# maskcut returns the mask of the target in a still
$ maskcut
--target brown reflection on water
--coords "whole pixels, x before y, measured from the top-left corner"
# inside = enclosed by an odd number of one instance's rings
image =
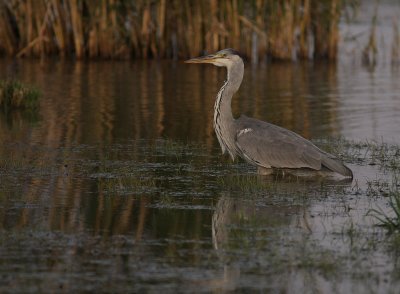
[[[156,138],[160,137],[201,142],[211,147],[216,145],[212,124],[214,98],[225,78],[225,71],[211,66],[192,66],[167,61],[163,62],[95,62],[85,63],[81,62],[51,61],[41,63],[37,61],[25,60],[10,62],[2,60],[1,65],[6,71],[0,74],[0,78],[14,77],[38,87],[43,94],[40,113],[41,121],[32,128],[19,116],[12,117],[11,125],[20,129],[19,136],[24,136],[28,142],[57,146],[67,146],[73,143],[108,143],[120,139]],[[334,65],[301,63],[296,65],[288,64],[270,64],[264,67],[252,68],[247,66],[243,86],[233,101],[233,109],[236,114],[244,114],[266,120],[296,131],[309,138],[336,135],[340,133],[336,116],[338,101],[336,95],[336,69]],[[3,139],[7,139],[10,129],[10,124],[0,126]]]
[[[21,217],[12,219],[17,221],[16,227],[30,226],[32,219],[41,219],[40,225],[52,229],[69,232],[82,231],[87,227],[96,232],[106,231],[112,234],[121,234],[134,231],[138,241],[142,238],[145,224],[149,219],[148,199],[137,194],[114,198],[104,194],[97,181],[81,174],[79,160],[93,160],[99,163],[107,159],[107,152],[102,147],[122,140],[167,138],[172,140],[193,141],[206,145],[211,152],[218,152],[212,123],[214,99],[225,77],[225,71],[211,66],[192,66],[171,62],[82,62],[22,60],[14,61],[0,60],[0,67],[6,70],[0,73],[0,78],[13,77],[37,87],[42,93],[39,121],[33,123],[17,113],[10,118],[0,118],[7,123],[0,124],[0,141],[9,143],[0,148],[0,155],[2,159],[10,158],[23,165],[32,165],[39,169],[39,175],[34,172],[25,179],[22,190],[10,188],[12,193],[21,193],[16,200],[41,207],[47,206],[48,210],[24,208],[18,210]],[[329,136],[338,132],[338,125],[335,120],[337,100],[334,95],[336,84],[336,70],[334,66],[325,64],[312,65],[301,63],[297,65],[281,64],[272,64],[265,67],[252,68],[247,66],[243,85],[233,102],[233,109],[236,114],[243,113],[273,122],[298,132],[307,137]],[[82,144],[93,147],[77,160],[72,151],[64,149]],[[200,219],[196,219],[193,224],[197,227],[201,225]],[[204,220],[204,214],[199,211],[197,217]],[[134,156],[141,158],[139,150]],[[21,144],[21,148],[14,149]]]
[[[257,68],[251,70],[243,85],[244,99],[248,100],[246,112],[256,117],[279,125],[297,132],[308,138],[313,138],[323,136],[339,135],[339,127],[336,117],[338,98],[335,94],[337,86],[336,71],[336,66],[332,64],[321,64],[317,63],[313,65],[306,63],[300,63],[291,67],[286,64],[276,64],[268,65],[268,68]]]

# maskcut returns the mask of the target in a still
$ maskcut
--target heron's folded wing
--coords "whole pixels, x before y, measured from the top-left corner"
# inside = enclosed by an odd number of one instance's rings
[[[271,124],[246,117],[247,121],[238,125],[238,131],[236,135],[236,146],[242,154],[245,159],[256,164],[266,167],[287,168],[310,168],[318,170],[321,169],[321,151],[313,144],[295,133],[280,127]]]

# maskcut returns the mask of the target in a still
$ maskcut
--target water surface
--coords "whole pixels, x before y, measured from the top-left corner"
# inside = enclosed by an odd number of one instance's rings
[[[398,168],[378,160],[378,150],[392,155],[397,153],[364,142],[373,141],[398,144],[400,73],[389,67],[369,68],[341,63],[337,66],[325,63],[271,64],[255,67],[247,66],[243,85],[232,103],[235,114],[244,113],[294,130],[344,159],[354,171],[355,179],[351,182],[328,178],[258,177],[254,168],[241,161],[233,163],[221,154],[212,126],[214,98],[225,77],[225,71],[211,66],[195,66],[171,61],[77,62],[50,60],[0,60],[0,79],[13,77],[37,87],[42,93],[39,116],[27,117],[18,112],[0,116],[0,292],[110,291],[114,292],[165,291],[200,291],[265,290],[275,292],[367,292],[394,293],[399,286],[397,239],[388,239],[384,229],[374,226],[376,219],[366,213],[379,206],[390,214],[385,196],[397,186]],[[354,146],[351,140],[364,143]]]

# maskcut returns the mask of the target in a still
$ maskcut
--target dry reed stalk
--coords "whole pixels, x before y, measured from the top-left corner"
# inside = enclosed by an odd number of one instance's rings
[[[109,58],[131,56],[138,58],[163,57],[183,58],[199,54],[204,50],[210,52],[226,47],[234,47],[256,60],[267,55],[279,59],[308,58],[312,51],[316,57],[335,58],[338,39],[338,24],[342,7],[341,0],[286,0],[278,1],[256,0],[251,2],[240,0],[210,0],[206,1],[194,0],[183,1],[173,0],[138,0],[134,1],[112,0],[91,1],[87,0],[10,0],[0,5],[1,24],[0,33],[0,51],[9,55],[13,55],[23,50],[21,55],[32,56],[41,56],[56,53],[60,55],[74,54],[78,59],[87,56],[91,58],[104,57]],[[309,42],[312,37],[315,43]]]
[[[99,31],[99,46],[100,54],[107,56],[110,52],[111,50],[110,45],[113,40],[112,41],[112,36],[110,36],[109,29],[109,25],[111,28],[111,25],[108,18],[110,13],[108,10],[108,1],[104,0],[103,0],[99,6],[101,7],[95,7],[96,10],[99,9],[100,11],[98,31]]]
[[[130,14],[128,19],[129,21],[129,23],[130,33],[128,34],[130,42],[131,47],[133,52],[136,53],[140,51],[139,38],[138,30],[137,25],[132,19],[132,17]]]
[[[45,22],[43,21],[44,15],[44,5],[43,1],[38,1],[34,3],[30,1],[30,5],[32,6],[33,16],[33,32],[34,36],[31,36],[37,38],[37,40],[32,47],[33,52],[35,55],[42,56],[43,52],[45,49],[41,39],[41,32],[43,32],[42,28],[44,29]]]
[[[218,5],[217,0],[208,0],[210,1],[209,6],[210,11],[209,12],[209,20],[206,22],[211,25],[210,26],[209,30],[206,30],[207,32],[205,36],[206,44],[206,50],[209,52],[214,52],[219,49],[218,38],[218,19],[217,15],[218,9]]]
[[[232,15],[233,35],[234,41],[234,45],[237,49],[239,47],[240,37],[240,24],[239,15],[238,4],[238,0],[233,0]]]
[[[264,0],[257,0],[256,4],[257,10],[256,19],[256,23],[257,27],[264,33],[258,35],[259,39],[258,48],[254,49],[257,51],[257,55],[259,56],[263,56],[267,50],[267,36],[264,30],[262,29],[266,27],[265,20],[263,13],[265,11],[266,7],[266,1]]]
[[[70,24],[71,24],[73,35],[74,44],[75,52],[76,57],[79,59],[84,57],[84,45],[83,32],[82,21],[81,6],[81,2],[78,0],[71,0],[69,3],[70,12],[71,20]]]
[[[52,13],[51,19],[53,20],[52,25],[53,30],[57,48],[60,53],[63,57],[66,53],[67,49],[67,39],[68,41],[67,33],[67,29],[65,25],[66,24],[65,19],[63,3],[57,0],[52,0],[52,8],[51,15]]]
[[[35,16],[36,14],[37,23],[36,21],[37,27],[37,37],[31,41],[30,41],[28,45],[17,53],[17,57],[21,57],[22,56],[31,50],[31,49],[37,52],[36,54],[40,54],[42,57],[46,52],[45,41],[48,45],[50,43],[50,39],[46,36],[47,31],[46,28],[48,24],[48,20],[50,15],[51,9],[51,3],[49,2],[46,6],[43,18],[40,17],[43,15],[43,10],[39,6],[37,11],[36,12]],[[38,20],[42,20],[42,22],[40,26],[38,24]]]
[[[371,30],[367,45],[364,48],[362,54],[362,62],[367,65],[375,65],[376,63],[377,53],[376,34],[376,29],[374,25],[371,29]]]
[[[142,21],[141,31],[142,49],[142,57],[147,59],[148,55],[148,51],[150,39],[151,24],[150,11],[150,7],[151,6],[147,5],[143,12]]]
[[[299,58],[305,59],[309,58],[309,41],[311,21],[311,15],[310,0],[303,0],[305,1],[300,1],[300,4],[302,8],[302,12],[299,13],[299,30],[298,35],[299,33],[298,40],[298,54]]]
[[[194,27],[193,21],[194,23],[193,17],[192,10],[188,2],[186,2],[182,8],[181,13],[183,13],[183,15],[184,19],[180,18],[179,23],[180,24],[177,24],[178,29],[180,27],[186,22],[186,28],[183,32],[184,39],[184,43],[180,46],[184,46],[184,50],[191,51],[191,47],[193,48],[194,46],[188,46],[190,43],[190,41],[197,41],[198,37],[193,33],[193,25]],[[178,31],[181,32],[181,30]]]
[[[89,21],[90,22],[85,24],[86,30],[88,32],[87,47],[87,53],[90,58],[95,58],[100,55],[99,36],[99,25],[100,13],[98,8],[99,6],[97,2],[89,2],[87,5],[87,9],[90,13],[91,16]]]
[[[271,23],[268,31],[269,35],[268,39],[269,47],[269,54],[278,59],[284,59],[289,60],[292,58],[294,35],[294,16],[291,1],[282,1],[282,2],[270,4],[269,9],[275,12],[270,14],[269,22]]]
[[[202,37],[202,31],[203,25],[202,27],[203,18],[202,11],[204,11],[202,7],[203,4],[204,6],[204,2],[197,3],[197,7],[195,11],[195,22],[194,27],[195,43],[197,46],[193,48],[192,52],[194,52],[199,53],[204,47],[204,40]]]
[[[340,14],[340,8],[341,2],[338,0],[331,0],[330,13],[329,18],[328,16],[329,22],[329,34],[327,56],[330,59],[336,59],[337,53],[337,46],[339,38],[339,33],[338,26]]]
[[[113,49],[113,45],[115,45],[115,42],[113,34],[113,25],[112,21],[114,12],[109,8],[109,4],[107,0],[103,0],[101,3],[100,8],[99,34],[99,49],[102,56],[108,57],[112,56]]]
[[[27,26],[27,31],[26,38],[25,42],[31,42],[35,39],[34,30],[34,18],[33,5],[32,1],[27,1],[26,6],[27,13],[28,15],[26,24],[21,24]]]
[[[397,20],[393,20],[393,39],[391,51],[391,63],[397,65],[399,64],[400,58],[400,36],[398,26],[398,22]]]
[[[8,9],[5,3],[1,3],[0,6],[0,39],[3,43],[3,49],[7,54],[8,55],[13,55],[16,49],[18,43],[15,34],[13,33],[13,29],[11,25],[11,21],[7,18],[11,17],[9,12],[7,11]]]
[[[362,52],[362,62],[366,65],[370,66],[374,66],[376,63],[377,55],[378,51],[377,47],[376,34],[377,19],[378,11],[378,4],[376,4],[374,15],[372,20],[370,33],[368,41]]]
[[[161,54],[161,56],[165,55],[165,47],[166,45],[163,38],[164,38],[165,23],[166,15],[166,0],[160,0],[160,4],[157,8],[157,44],[159,48],[159,57]]]
[[[311,7],[312,7],[311,12],[313,34],[315,42],[314,53],[314,58],[335,59],[337,54],[337,44],[339,37],[338,24],[340,17],[341,8],[341,4],[340,0],[326,0],[320,1],[312,0]]]

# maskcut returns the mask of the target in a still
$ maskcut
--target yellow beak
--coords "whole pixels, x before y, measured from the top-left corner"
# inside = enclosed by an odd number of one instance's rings
[[[203,56],[194,58],[184,61],[186,63],[213,63],[218,57],[214,55],[206,55],[208,56]]]

